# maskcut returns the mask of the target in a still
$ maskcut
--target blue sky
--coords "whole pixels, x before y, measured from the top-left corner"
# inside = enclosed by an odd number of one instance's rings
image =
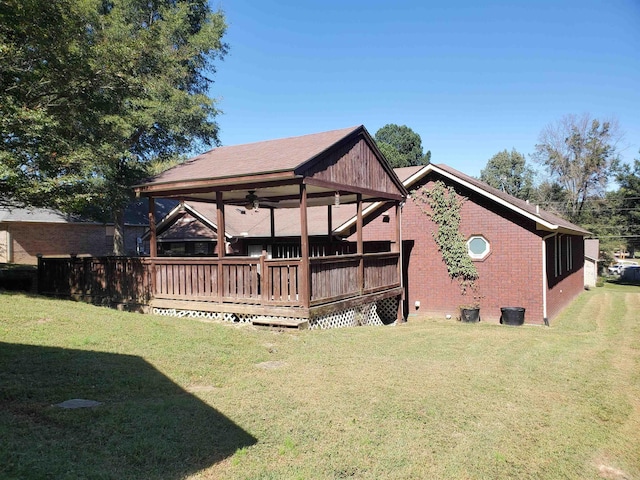
[[[568,114],[588,114],[600,119],[617,118],[625,135],[623,159],[629,162],[640,155],[640,0],[470,1],[349,0],[333,1],[212,0],[212,7],[222,9],[227,17],[229,54],[219,62],[210,94],[224,113],[217,118],[223,146],[320,132],[363,124],[372,135],[388,122],[408,126],[421,135],[424,150],[431,150],[433,163],[444,163],[476,177],[492,155],[505,149],[532,154],[541,129]]]

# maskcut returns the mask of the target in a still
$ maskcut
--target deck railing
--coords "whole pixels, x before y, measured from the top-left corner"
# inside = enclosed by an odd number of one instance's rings
[[[167,257],[145,258],[112,257],[90,258],[41,258],[39,266],[39,292],[46,294],[107,299],[111,302],[128,302],[147,303],[151,298],[175,300],[252,304],[298,307],[305,305],[302,295],[305,290],[300,258],[270,259],[263,257],[235,257],[214,257]],[[394,252],[316,257],[311,257],[309,264],[309,279],[310,305],[317,305],[400,286],[398,270],[399,254]]]
[[[71,257],[62,258],[39,257],[38,262],[38,292],[45,295],[83,299],[96,304],[133,303],[146,304],[151,297],[149,269],[148,271],[146,259],[135,257]]]

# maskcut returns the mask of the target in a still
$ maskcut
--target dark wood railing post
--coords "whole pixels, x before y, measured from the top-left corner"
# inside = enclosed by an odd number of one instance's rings
[[[270,295],[269,291],[269,287],[268,276],[270,273],[266,264],[266,258],[267,252],[263,249],[259,264],[260,270],[259,269],[260,274],[259,279],[260,284],[261,298],[266,301],[269,300]]]
[[[311,300],[312,289],[311,282],[311,273],[309,257],[308,223],[307,220],[307,195],[306,186],[303,182],[300,186],[300,208],[301,230],[301,263],[300,294],[303,308],[309,308]]]
[[[150,242],[149,255],[150,253],[150,282],[151,298],[156,292],[156,274],[155,259],[157,256],[157,238],[155,214],[155,200],[153,197],[149,197],[149,216]]]
[[[363,235],[363,221],[362,198],[362,193],[357,193],[357,220],[356,224],[357,234],[357,253],[359,257],[358,272],[358,288],[361,295],[365,288],[364,281],[364,258]]]
[[[225,229],[225,219],[224,212],[223,193],[217,190],[216,195],[217,219],[217,245],[218,265],[217,269],[218,281],[218,297],[221,302],[224,295],[224,270],[223,259],[225,255],[225,240],[226,236]]]

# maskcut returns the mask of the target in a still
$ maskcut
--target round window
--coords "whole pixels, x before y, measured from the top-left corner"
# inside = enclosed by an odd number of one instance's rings
[[[468,253],[472,259],[483,259],[489,254],[490,250],[490,245],[488,241],[481,235],[477,235],[469,238],[467,242]]]

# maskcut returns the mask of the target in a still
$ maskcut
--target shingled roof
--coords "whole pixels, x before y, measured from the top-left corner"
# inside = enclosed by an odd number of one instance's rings
[[[233,146],[224,146],[215,148],[192,158],[184,163],[162,173],[149,180],[148,185],[187,180],[204,180],[228,178],[259,174],[284,172],[295,170],[323,152],[340,140],[356,131],[360,126],[342,129],[319,133],[287,138],[270,140]]]
[[[445,177],[457,184],[464,186],[491,200],[503,205],[507,208],[536,222],[540,229],[588,236],[590,232],[553,213],[546,211],[538,206],[517,198],[500,190],[490,186],[484,182],[443,164],[430,164],[425,166],[414,166],[395,169],[395,171],[407,190],[411,190],[414,185],[430,173],[435,173]],[[351,218],[338,228],[336,233],[348,233],[355,223],[355,218]],[[369,205],[364,210],[364,216],[369,215],[374,211],[384,206],[380,201]]]
[[[375,142],[363,126],[359,126],[314,134],[212,149],[158,175],[135,187],[136,192],[140,195],[161,198],[180,198],[196,201],[212,201],[216,199],[216,192],[223,192],[223,201],[227,204],[242,204],[249,192],[253,191],[257,196],[278,204],[276,208],[297,207],[299,203],[299,185],[306,184],[309,205],[326,205],[331,203],[334,192],[341,192],[343,203],[353,203],[359,193],[366,202],[381,199],[400,201],[404,199],[407,192],[377,147]]]
[[[458,171],[444,164],[431,165],[431,170],[459,183],[471,188],[486,197],[488,197],[506,206],[512,210],[525,216],[535,221],[545,229],[550,230],[559,230],[582,235],[589,235],[590,232],[577,225],[576,225],[561,217],[545,210],[536,205],[515,197],[500,190],[490,186],[484,182]]]

